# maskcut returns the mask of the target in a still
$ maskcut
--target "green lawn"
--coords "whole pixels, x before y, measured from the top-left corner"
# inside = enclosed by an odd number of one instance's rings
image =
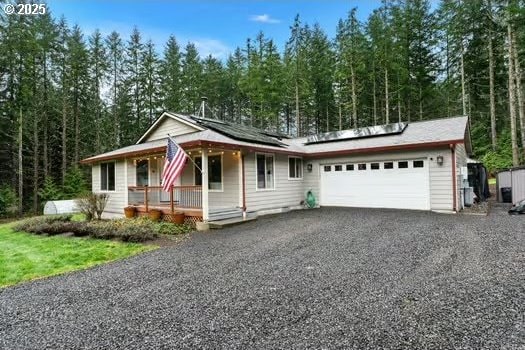
[[[85,238],[50,236],[52,237],[39,236],[21,232],[14,232],[11,228],[12,224],[0,225],[0,288],[25,281],[81,269],[126,257],[150,250],[156,248],[151,246]]]

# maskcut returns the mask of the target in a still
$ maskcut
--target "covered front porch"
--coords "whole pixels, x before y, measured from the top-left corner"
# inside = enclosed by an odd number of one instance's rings
[[[181,175],[177,180],[176,185],[168,192],[164,191],[161,185],[162,181],[162,171],[165,159],[163,154],[155,154],[128,159],[128,177],[127,204],[136,208],[139,215],[147,213],[153,209],[159,209],[165,217],[178,212],[184,212],[185,216],[193,221],[206,221],[238,217],[243,215],[242,159],[240,150],[230,150],[211,148],[188,149],[186,152],[191,159],[187,160]]]

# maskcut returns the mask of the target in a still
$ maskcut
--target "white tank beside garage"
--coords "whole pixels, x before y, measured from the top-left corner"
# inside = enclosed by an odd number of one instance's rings
[[[68,214],[81,212],[80,211],[77,204],[75,200],[59,200],[55,201],[49,201],[45,203],[44,210],[44,215]]]

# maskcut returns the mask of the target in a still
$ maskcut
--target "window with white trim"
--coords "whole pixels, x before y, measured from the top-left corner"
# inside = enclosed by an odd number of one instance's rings
[[[222,155],[208,155],[208,186],[209,190],[214,191],[223,191],[223,184],[222,161]],[[194,169],[195,179],[195,185],[200,186],[202,185],[202,176],[199,168],[202,169],[202,158],[203,157],[199,156],[194,159],[196,165]]]
[[[100,182],[101,190],[104,191],[115,191],[115,162],[110,162],[106,163],[101,163],[100,166]]]
[[[148,186],[149,184],[149,160],[147,159],[142,159],[144,160],[140,160],[136,161],[136,186]]]
[[[256,175],[257,179],[256,183],[257,189],[274,189],[274,156],[271,154],[256,154]]]
[[[294,157],[290,157],[288,158],[289,164],[289,178],[292,179],[302,179],[303,175],[303,165],[302,158]]]

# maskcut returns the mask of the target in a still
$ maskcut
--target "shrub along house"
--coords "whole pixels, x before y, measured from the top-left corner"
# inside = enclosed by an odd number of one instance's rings
[[[301,207],[307,191],[312,190],[320,206],[337,206],[409,209],[454,212],[462,208],[461,168],[466,164],[467,154],[471,153],[470,130],[467,116],[410,123],[399,123],[326,133],[307,137],[296,138],[216,120],[164,112],[134,145],[84,159],[82,163],[92,165],[92,191],[98,193],[108,193],[110,198],[106,208],[107,213],[123,214],[123,208],[131,204],[143,212],[156,208],[168,214],[173,210],[182,211],[193,220],[214,220],[239,216],[245,213],[263,214]],[[161,178],[168,133],[186,151],[193,161],[188,161],[171,194],[162,191]],[[201,168],[207,176],[203,176],[194,163]]]

